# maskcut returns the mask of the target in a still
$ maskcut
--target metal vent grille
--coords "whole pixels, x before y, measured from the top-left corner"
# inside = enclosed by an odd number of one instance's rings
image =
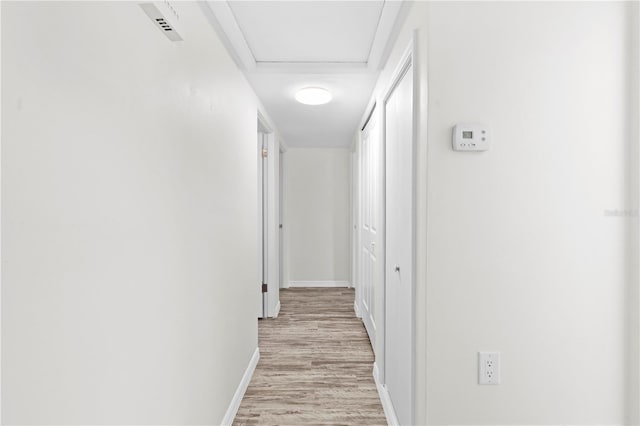
[[[156,18],[155,20],[160,27],[165,31],[174,31],[172,27],[168,24],[164,18]]]
[[[149,17],[157,28],[161,30],[169,40],[174,41],[181,41],[183,40],[176,30],[162,14],[158,8],[152,3],[141,3],[140,6],[148,17]]]

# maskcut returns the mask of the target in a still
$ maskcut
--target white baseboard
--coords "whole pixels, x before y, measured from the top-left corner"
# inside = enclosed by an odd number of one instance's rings
[[[394,409],[388,392],[385,386],[379,382],[379,370],[377,365],[374,361],[373,368],[373,375],[376,386],[387,421],[389,426],[400,426]]]
[[[349,288],[351,284],[347,281],[290,281],[288,287],[293,288],[310,287],[314,287],[316,288],[321,287],[342,287]]]
[[[357,318],[361,318],[362,316],[357,301],[354,301],[354,311]]]
[[[273,317],[273,318],[277,318],[279,314],[281,307],[281,305],[280,300],[278,300]]]
[[[220,425],[227,426],[231,426],[234,420],[244,395],[248,387],[260,357],[259,348],[256,348],[250,361],[231,401],[223,419]]]

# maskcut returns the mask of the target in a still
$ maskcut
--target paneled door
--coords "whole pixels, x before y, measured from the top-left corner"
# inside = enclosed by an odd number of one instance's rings
[[[363,321],[373,348],[376,349],[376,298],[381,286],[381,264],[379,254],[382,250],[380,238],[380,216],[379,212],[381,195],[380,138],[375,109],[371,115],[369,120],[362,131],[361,144],[360,191],[361,197],[360,220],[360,279],[361,287],[359,304]]]
[[[409,64],[385,101],[385,149],[386,153],[385,196],[386,213],[385,240],[386,245],[385,262],[385,383],[398,420],[401,425],[413,424],[413,273],[413,221],[413,83],[413,67]]]

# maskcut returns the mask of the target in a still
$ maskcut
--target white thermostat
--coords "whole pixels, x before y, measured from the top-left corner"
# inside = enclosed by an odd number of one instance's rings
[[[489,149],[489,133],[487,127],[480,124],[457,124],[453,129],[453,138],[452,142],[454,151],[485,151]]]

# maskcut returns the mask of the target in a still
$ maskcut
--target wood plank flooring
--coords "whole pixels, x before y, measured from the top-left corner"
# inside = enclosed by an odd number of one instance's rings
[[[259,320],[259,345],[261,357],[236,417],[234,425],[297,425],[320,424],[345,425],[387,425],[372,375],[373,353],[363,324],[353,312],[354,290],[343,288],[297,288],[280,290],[281,312],[277,319]]]

